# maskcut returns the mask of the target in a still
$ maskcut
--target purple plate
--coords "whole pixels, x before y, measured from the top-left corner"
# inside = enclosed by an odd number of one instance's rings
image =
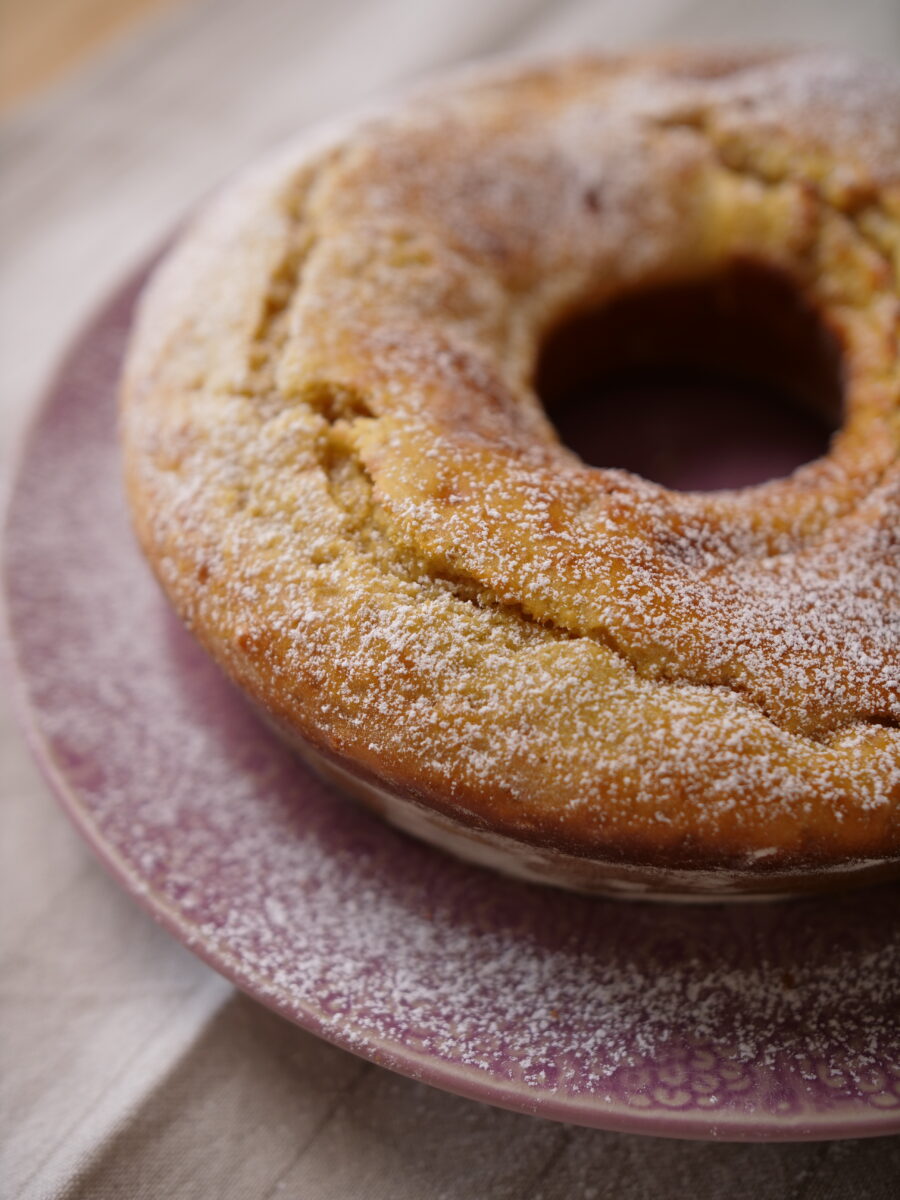
[[[796,1140],[900,1133],[900,887],[880,887],[838,897],[771,905],[682,907],[588,899],[514,882],[444,856],[392,830],[321,785],[270,733],[171,615],[132,539],[120,485],[113,391],[138,281],[124,288],[90,326],[66,360],[28,438],[9,513],[5,569],[11,635],[25,712],[38,755],[69,813],[109,869],[172,933],[243,990],[304,1028],[387,1067],[469,1097],[548,1117],[604,1128],[692,1138]]]

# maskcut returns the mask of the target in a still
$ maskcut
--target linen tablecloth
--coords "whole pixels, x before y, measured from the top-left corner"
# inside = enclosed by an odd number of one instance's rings
[[[3,1194],[33,1198],[294,1197],[310,1200],[500,1197],[564,1198],[761,1197],[873,1200],[900,1195],[900,1139],[795,1145],[713,1145],[607,1134],[516,1115],[444,1094],[352,1057],[298,1030],[242,996],[168,937],[109,880],[58,810],[23,746],[4,695],[0,700],[0,765],[3,805],[0,911],[3,915]],[[581,0],[469,0],[465,3],[387,0],[222,0],[173,8],[132,32],[92,64],[6,119],[3,128],[4,179],[0,211],[3,251],[0,453],[6,476],[18,433],[66,340],[105,293],[212,186],[273,141],[392,85],[455,61],[499,51],[605,47],[690,39],[813,40],[900,60],[899,0]]]

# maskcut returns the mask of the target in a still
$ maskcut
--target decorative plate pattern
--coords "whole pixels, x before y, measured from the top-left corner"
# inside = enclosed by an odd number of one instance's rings
[[[196,953],[263,1003],[315,1033],[395,1070],[470,1097],[545,1116],[605,1128],[686,1137],[784,1140],[900,1133],[900,887],[892,885],[831,898],[767,905],[668,906],[585,899],[508,880],[444,856],[397,833],[325,787],[268,731],[174,619],[133,542],[121,493],[115,434],[115,380],[139,279],[125,286],[85,332],[65,362],[28,438],[9,512],[5,567],[10,629],[26,716],[40,758],[75,823],[123,884]]]

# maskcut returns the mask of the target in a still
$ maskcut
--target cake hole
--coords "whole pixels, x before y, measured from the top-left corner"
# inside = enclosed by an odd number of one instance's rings
[[[598,309],[571,318],[551,332],[542,349],[536,374],[537,391],[562,441],[590,465],[628,470],[673,489],[707,491],[748,486],[788,475],[798,467],[826,453],[843,410],[843,366],[839,342],[793,282],[783,274],[750,262],[737,262],[717,277],[630,292]]]

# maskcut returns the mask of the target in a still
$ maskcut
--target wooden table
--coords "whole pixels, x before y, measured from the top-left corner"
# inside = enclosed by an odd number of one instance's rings
[[[893,1198],[900,1173],[900,1141],[790,1145],[702,1145],[605,1134],[502,1112],[434,1091],[330,1048],[245,999],[161,932],[116,889],[60,816],[15,731],[4,700],[0,721],[3,814],[0,910],[5,914],[2,990],[6,1092],[5,1180],[11,1196],[42,1197],[349,1198],[607,1197],[784,1198]],[[3,247],[0,460],[8,471],[12,444],[62,346],[92,307],[215,183],[276,139],[394,83],[459,59],[506,49],[556,49],[702,37],[830,41],[876,55],[900,58],[900,4],[895,0],[567,0],[479,0],[442,4],[418,0],[209,0],[171,7],[112,43],[104,55],[10,111],[2,131],[6,170],[0,212]]]

